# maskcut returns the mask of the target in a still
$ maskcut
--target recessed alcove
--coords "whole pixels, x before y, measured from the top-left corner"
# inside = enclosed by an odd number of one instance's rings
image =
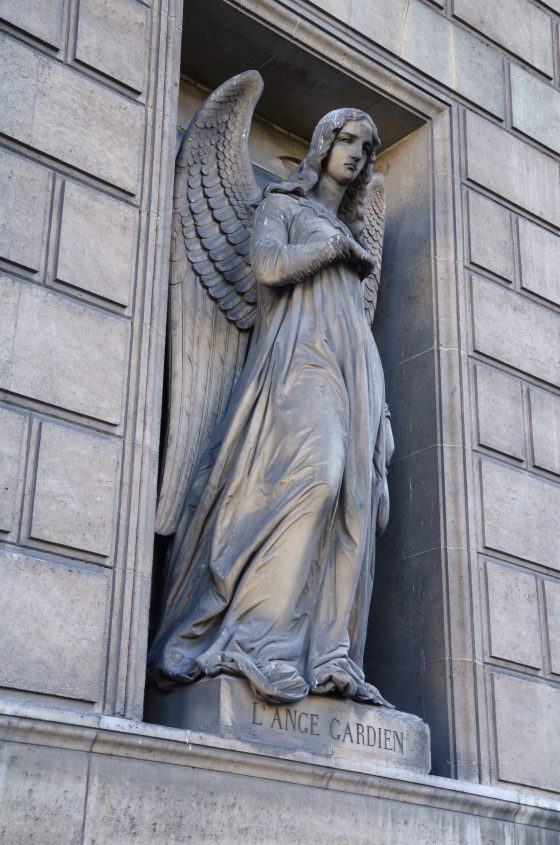
[[[377,167],[386,177],[387,208],[382,283],[374,329],[386,375],[386,385],[397,447],[390,471],[391,519],[389,530],[379,543],[374,594],[365,663],[366,674],[399,709],[417,714],[429,722],[432,733],[434,773],[449,774],[449,727],[447,723],[446,659],[443,651],[444,609],[440,526],[439,437],[438,433],[432,215],[433,199],[432,131],[429,118],[411,104],[405,104],[350,72],[333,59],[303,48],[290,37],[222,0],[186,0],[184,10],[178,125],[183,129],[205,94],[236,73],[256,68],[264,79],[264,91],[258,105],[250,144],[254,163],[265,174],[286,176],[286,160],[302,156],[317,120],[331,109],[353,105],[371,114],[378,127],[383,144]],[[154,576],[156,586],[163,564],[164,544],[157,542]],[[153,604],[159,602],[155,586]]]

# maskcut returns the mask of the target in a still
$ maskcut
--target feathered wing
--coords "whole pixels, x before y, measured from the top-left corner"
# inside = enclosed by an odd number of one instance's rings
[[[253,111],[264,85],[257,71],[249,71],[232,78],[215,91],[197,111],[183,139],[176,162],[173,212],[168,336],[169,362],[169,406],[162,478],[156,517],[156,532],[171,535],[176,529],[182,506],[198,463],[225,411],[234,385],[243,366],[250,329],[254,323],[256,298],[255,283],[248,256],[253,212],[260,198],[249,154],[248,138]]]
[[[365,245],[375,260],[374,271],[363,280],[363,291],[364,307],[370,327],[373,322],[377,301],[381,272],[382,247],[385,221],[385,210],[386,206],[383,174],[374,173],[370,183],[364,209],[365,215],[365,224],[362,236]]]

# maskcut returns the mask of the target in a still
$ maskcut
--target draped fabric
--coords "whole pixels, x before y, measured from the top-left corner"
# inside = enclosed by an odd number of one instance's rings
[[[258,286],[258,314],[246,363],[234,392],[226,418],[195,485],[199,500],[193,514],[186,504],[175,540],[169,569],[162,624],[150,653],[151,673],[162,687],[225,671],[247,677],[256,691],[274,701],[294,701],[312,693],[336,692],[359,700],[385,703],[374,688],[365,682],[362,665],[374,570],[376,518],[385,479],[385,418],[384,381],[379,355],[365,317],[360,277],[350,264],[330,260],[327,240],[337,234],[352,236],[343,222],[307,197],[276,193],[261,202],[254,221],[251,259]]]

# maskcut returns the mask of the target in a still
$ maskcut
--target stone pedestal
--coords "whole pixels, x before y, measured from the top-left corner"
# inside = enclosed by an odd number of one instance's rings
[[[268,703],[255,696],[247,682],[233,677],[221,676],[215,678],[205,678],[193,684],[176,688],[170,693],[153,693],[148,706],[147,719],[173,727],[179,727],[224,738],[249,741],[285,752],[302,751],[331,758],[364,759],[377,764],[422,773],[430,772],[430,735],[428,726],[417,716],[371,705],[363,705],[341,698],[311,695],[292,705],[276,705]]]

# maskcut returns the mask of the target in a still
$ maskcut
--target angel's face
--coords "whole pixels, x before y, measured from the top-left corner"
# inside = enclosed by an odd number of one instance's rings
[[[330,149],[324,168],[326,173],[339,185],[346,187],[356,179],[363,169],[373,150],[373,132],[369,123],[364,120],[348,120],[337,134]]]

